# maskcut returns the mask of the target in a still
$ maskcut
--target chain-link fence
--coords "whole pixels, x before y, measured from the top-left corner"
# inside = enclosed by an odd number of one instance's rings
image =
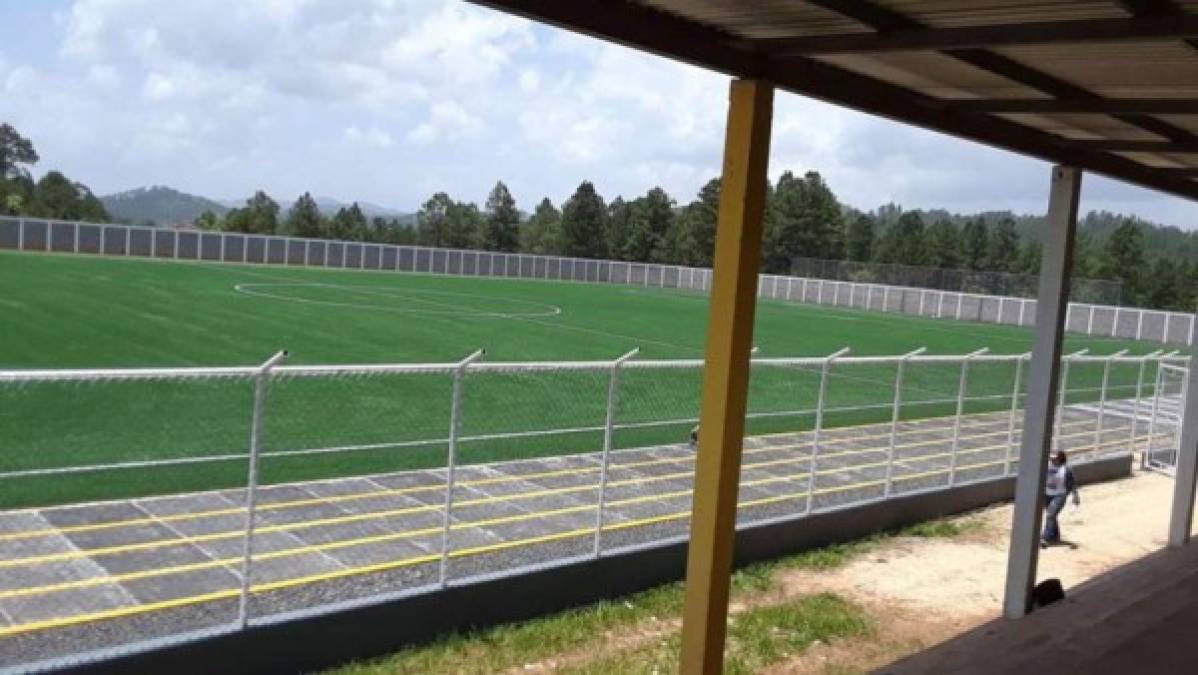
[[[478,352],[455,364],[289,366],[281,353],[258,367],[0,372],[0,666],[75,662],[124,649],[364,603],[684,538],[689,528],[702,365],[698,360],[638,360],[635,351],[608,362],[489,363]],[[843,350],[822,358],[757,358],[752,361],[738,518],[741,523],[799,517],[822,510],[1009,475],[1017,469],[1028,354],[858,356]],[[1137,449],[1158,463],[1175,451],[1181,358],[1157,352],[1145,356],[1072,354],[1065,357],[1055,442],[1079,460]]]
[[[1038,286],[1038,275],[942,268],[883,263],[797,257],[792,259],[791,274],[797,277],[957,292],[970,294],[1030,298],[1036,297]],[[1072,278],[1070,285],[1070,295],[1076,302],[1104,305],[1119,305],[1122,301],[1122,282],[1098,279]]]
[[[0,217],[0,249],[159,258],[187,261],[304,266],[414,273],[618,284],[706,293],[711,289],[711,269],[527,254],[456,250],[220,232],[210,232]],[[759,275],[759,297],[785,301],[929,317],[1020,326],[1034,326],[1036,301],[1023,291],[1010,295],[924,288],[857,280],[834,280],[811,277]],[[1149,341],[1164,344],[1193,345],[1198,325],[1194,314],[1075,302],[1068,306],[1067,331],[1089,335]]]

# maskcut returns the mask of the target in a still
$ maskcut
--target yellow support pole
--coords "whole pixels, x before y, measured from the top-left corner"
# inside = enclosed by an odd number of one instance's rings
[[[714,675],[722,670],[746,406],[759,264],[761,252],[773,99],[773,84],[754,80],[733,80],[731,86],[716,237],[703,384],[680,659],[681,673]]]

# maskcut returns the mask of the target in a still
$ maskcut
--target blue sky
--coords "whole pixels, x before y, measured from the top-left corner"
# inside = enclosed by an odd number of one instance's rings
[[[167,0],[0,0],[0,120],[10,122],[34,141],[43,158],[37,170],[60,169],[101,194],[158,183],[217,198],[238,198],[262,188],[284,203],[304,192],[413,210],[435,190],[480,203],[497,178],[507,182],[525,210],[545,195],[559,203],[586,177],[607,197],[637,195],[658,184],[685,203],[719,168],[728,79],[690,67],[534,24],[454,0],[288,0],[187,2]],[[1047,195],[1047,164],[788,95],[778,95],[770,172],[819,170],[844,202],[867,209],[892,200],[908,207],[1041,212]],[[1092,176],[1083,190],[1083,209],[1115,210],[1190,228],[1198,227],[1198,205]]]

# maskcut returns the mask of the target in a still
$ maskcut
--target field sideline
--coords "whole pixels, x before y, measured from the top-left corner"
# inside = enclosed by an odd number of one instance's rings
[[[295,363],[452,362],[485,347],[488,361],[607,360],[638,346],[644,358],[696,358],[702,354],[707,298],[687,292],[613,285],[199,263],[0,252],[0,304],[6,319],[0,326],[0,368],[253,365],[285,347]],[[245,453],[252,387],[246,382],[244,381],[0,385],[0,473],[105,463]],[[282,380],[271,385],[264,442],[268,453],[312,448],[374,446],[444,438],[448,425],[449,378],[441,376]],[[523,439],[468,442],[462,448],[463,463],[596,450],[600,446],[606,374],[563,373],[472,375],[467,380],[462,433],[468,437],[565,428],[582,430]],[[1003,354],[1027,351],[1032,336],[1027,329],[761,301],[754,340],[762,356],[821,356],[848,345],[855,355],[894,355],[925,346],[930,353],[962,354],[984,347]],[[7,479],[0,505],[17,506],[236,486],[244,483],[243,461]],[[636,427],[640,423],[691,418],[697,411],[699,371],[628,371],[621,379],[618,448],[680,441],[687,424]],[[354,450],[333,455],[268,458],[262,469],[266,483],[443,465],[444,443]],[[750,425],[753,433],[810,429],[811,415],[784,414],[813,408],[818,376],[805,370],[754,372],[749,410],[773,414]],[[889,420],[893,366],[836,371],[827,397],[830,407],[878,406],[828,417],[830,426]],[[952,406],[931,402],[956,396],[958,366],[912,368],[905,389],[905,417],[952,414]],[[1013,374],[1007,363],[974,368],[970,396],[1009,396]],[[1073,336],[1065,347],[1105,354],[1122,349],[1145,354],[1155,346]],[[1076,372],[1070,387],[1095,386],[1099,372]],[[1009,401],[971,402],[968,412],[1002,409]],[[1112,374],[1117,385],[1134,381],[1130,367]]]

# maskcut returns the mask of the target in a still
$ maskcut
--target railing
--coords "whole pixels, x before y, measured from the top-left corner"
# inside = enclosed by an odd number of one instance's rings
[[[710,290],[711,272],[704,268],[526,254],[447,249],[261,235],[0,217],[0,249],[143,257],[195,261],[303,266],[436,274],[624,284],[643,287],[682,289],[705,293]],[[758,286],[761,298],[911,315],[1021,326],[1034,325],[1035,299],[761,274]],[[1198,325],[1195,314],[1070,302],[1065,327],[1071,332],[1094,336],[1140,340],[1165,344],[1192,345]]]
[[[0,667],[50,660],[58,665],[164,640],[176,640],[411,594],[684,538],[688,528],[694,453],[687,443],[698,412],[701,360],[641,360],[634,351],[610,361],[498,363],[477,352],[454,364],[289,365],[283,352],[254,367],[0,371],[0,506],[0,534],[0,626]],[[739,520],[743,524],[806,514],[1009,475],[1017,469],[1028,354],[932,355],[920,350],[901,356],[854,356],[842,350],[824,357],[753,359]],[[1176,440],[1156,419],[1175,400],[1158,389],[1162,372],[1187,361],[1159,351],[1146,355],[1076,353],[1066,356],[1055,441],[1077,461],[1130,450],[1156,451]]]

